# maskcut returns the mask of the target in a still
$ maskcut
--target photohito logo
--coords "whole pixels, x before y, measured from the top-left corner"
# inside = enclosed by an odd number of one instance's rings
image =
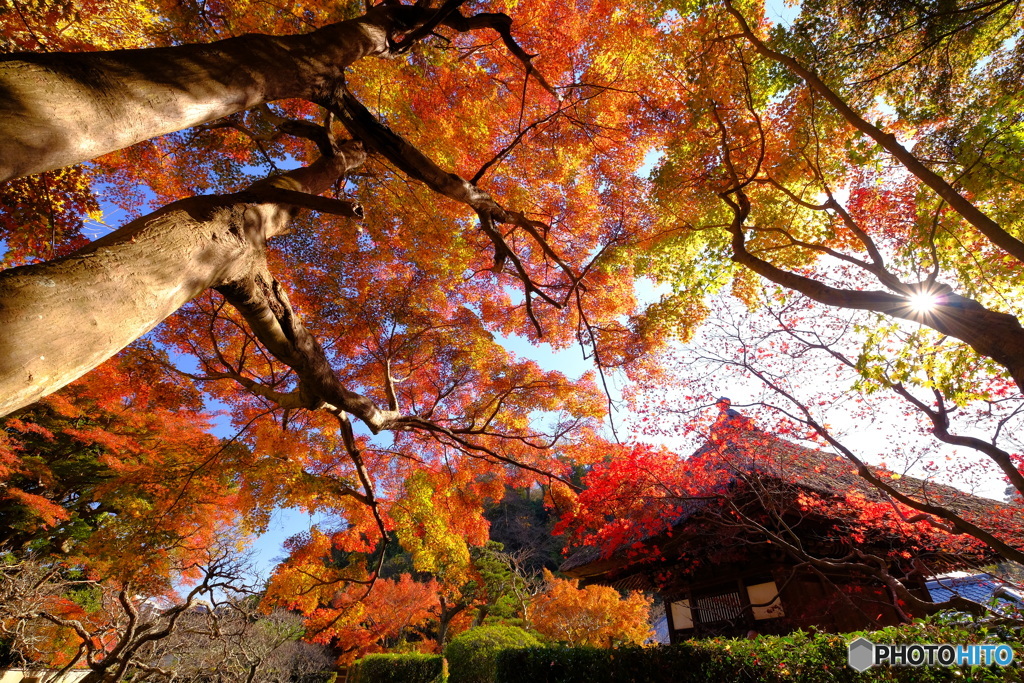
[[[1014,654],[1012,647],[1006,644],[984,644],[962,645],[938,644],[876,644],[864,638],[859,638],[848,644],[848,665],[859,673],[875,665],[908,666],[939,665],[944,666],[967,665],[989,665],[1008,666],[1013,662]]]

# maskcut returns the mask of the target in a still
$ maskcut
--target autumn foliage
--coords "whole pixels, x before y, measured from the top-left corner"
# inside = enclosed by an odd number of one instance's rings
[[[844,458],[810,449],[757,429],[747,420],[736,424],[718,423],[705,445],[689,457],[644,445],[623,448],[606,463],[591,469],[574,510],[563,517],[558,530],[571,534],[579,545],[593,547],[600,558],[618,557],[625,565],[654,562],[653,567],[698,567],[745,560],[753,546],[790,548],[800,560],[798,545],[789,547],[793,533],[808,535],[841,556],[854,548],[876,553],[895,566],[913,567],[934,562],[933,571],[940,571],[950,557],[983,561],[987,552],[980,541],[951,532],[940,520],[922,515],[883,496],[861,482]],[[994,503],[970,512],[980,521],[999,526],[1008,537],[1017,538],[1021,532],[1016,509]],[[929,496],[955,508],[967,503],[967,496],[950,487],[925,486]],[[923,484],[893,475],[894,482],[915,491]],[[663,548],[672,546],[672,557],[666,557]]]
[[[545,588],[531,603],[529,612],[531,627],[550,640],[577,646],[607,647],[613,644],[643,644],[651,635],[649,616],[652,598],[635,591],[624,598],[613,587],[593,585],[580,588],[577,581],[557,578],[549,572],[544,573]]]
[[[650,543],[699,509],[709,543],[686,553],[730,552],[769,520],[745,504],[816,520],[827,540],[880,544],[887,559],[996,552],[1022,561],[1019,508],[981,516],[947,494],[844,444],[825,416],[844,397],[890,410],[882,395],[898,402],[904,426],[886,449],[903,456],[902,440],[925,440],[907,459],[922,478],[982,473],[1023,493],[1024,351],[1020,263],[1024,259],[1021,8],[1012,3],[908,3],[808,0],[784,22],[758,0],[389,2],[239,1],[18,1],[0,12],[0,66],[43,64],[38,78],[91,72],[105,59],[208,52],[226,38],[296,36],[292,45],[316,44],[310,32],[372,17],[379,42],[344,65],[322,66],[315,91],[266,102],[188,69],[183,78],[204,92],[182,110],[241,103],[225,116],[0,185],[1,284],[12,300],[26,291],[21,276],[48,292],[58,274],[137,241],[114,228],[170,217],[198,244],[237,237],[252,216],[275,213],[275,232],[253,236],[247,278],[206,284],[138,328],[138,340],[86,356],[89,373],[35,404],[17,408],[0,423],[0,547],[49,554],[89,574],[164,594],[224,532],[258,536],[281,507],[317,515],[319,524],[291,540],[268,588],[266,601],[303,612],[312,638],[349,645],[349,655],[386,648],[403,637],[426,638],[430,618],[458,605],[466,622],[483,578],[472,553],[489,539],[483,509],[511,487],[540,489],[579,544],[649,560]],[[759,430],[711,433],[693,457],[632,442],[629,430],[660,438],[707,413],[715,398],[694,364],[672,356],[736,311],[766,317],[769,332],[735,331],[732,345],[704,344],[713,369],[740,368],[766,387],[757,402],[786,423],[784,437],[814,439],[834,456],[784,446]],[[0,312],[44,327],[33,339],[0,338],[32,362],[47,360],[32,343],[71,341],[70,318],[86,330],[119,317],[81,314],[90,288],[82,286],[43,321],[38,298]],[[26,130],[39,156],[58,146],[61,106],[20,108],[4,85],[0,145]],[[599,606],[606,597],[550,580],[542,621],[555,633],[559,603]],[[286,195],[299,170],[339,163],[345,149],[353,160],[314,196]],[[164,250],[113,266],[111,305],[145,285],[138,273]],[[586,371],[577,372],[516,354],[514,346],[579,351]],[[89,92],[117,103],[152,101],[90,77],[49,95]],[[254,58],[231,65],[260,84],[295,79]],[[412,575],[381,577],[389,544],[409,552]],[[150,285],[155,296],[189,289],[188,268],[175,262],[167,270],[184,281]],[[989,468],[952,456],[930,457],[933,442],[968,450]],[[5,379],[44,384],[48,377],[17,367]],[[145,70],[122,62],[114,71],[151,86]],[[778,486],[790,476],[801,482],[842,481],[842,488]],[[624,426],[619,386],[642,421]],[[128,123],[100,120],[95,138]],[[237,221],[220,233],[208,229],[214,218]]]
[[[3,541],[11,549],[57,552],[102,572],[136,580],[167,580],[173,568],[185,565],[239,518],[240,500],[234,472],[247,468],[248,450],[209,435],[210,415],[203,411],[201,396],[177,376],[146,362],[142,350],[134,350],[97,370],[64,391],[7,420],[0,435],[0,450],[6,482],[0,504],[6,522]],[[120,560],[127,551],[137,560],[127,564]]]
[[[433,615],[438,596],[438,586],[435,581],[423,582],[414,581],[409,574],[404,574],[396,580],[379,579],[370,592],[355,584],[336,595],[329,608],[304,610],[307,614],[306,626],[313,642],[335,643],[342,652],[340,663],[348,663],[368,653],[382,652],[403,642],[416,641],[429,652],[437,647],[423,635]],[[287,601],[280,601],[283,605],[290,606]]]

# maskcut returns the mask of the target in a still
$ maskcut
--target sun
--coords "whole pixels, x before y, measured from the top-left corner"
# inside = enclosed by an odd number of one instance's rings
[[[931,292],[917,292],[906,298],[913,311],[920,314],[932,312],[939,303],[941,298],[936,294]]]

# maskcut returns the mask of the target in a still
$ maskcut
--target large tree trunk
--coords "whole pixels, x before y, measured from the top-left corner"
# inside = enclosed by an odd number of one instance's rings
[[[304,35],[279,37],[253,34],[202,45],[89,53],[16,54],[0,56],[0,181],[75,164],[160,135],[194,126],[270,101],[288,98],[315,99],[324,88],[338,81],[344,68],[364,56],[388,53],[393,32],[409,29],[430,12],[424,7],[400,6],[374,8],[361,18],[333,24]]]
[[[344,171],[363,160],[362,152],[323,158],[312,165],[259,184],[239,195],[195,197],[176,202],[129,224],[69,256],[49,262],[10,269],[0,274],[0,416],[33,402],[76,379],[148,331],[188,301],[210,287],[228,287],[247,280],[265,268],[265,240],[285,232],[294,207],[269,199],[278,190],[321,193]]]

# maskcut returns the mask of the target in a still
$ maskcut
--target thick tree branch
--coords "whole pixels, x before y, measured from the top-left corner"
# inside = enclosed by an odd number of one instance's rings
[[[5,270],[0,275],[0,376],[0,415],[35,401],[79,377],[148,331],[180,307],[210,287],[227,286],[253,278],[265,260],[266,240],[288,232],[296,202],[334,211],[355,212],[351,205],[314,196],[330,188],[340,175],[363,162],[365,154],[360,143],[349,141],[333,148],[333,154],[306,166],[259,182],[235,195],[194,197],[176,202],[132,222],[64,258]],[[59,319],[63,335],[53,335],[53,323]]]
[[[365,56],[389,54],[393,36],[413,30],[435,14],[430,9],[408,5],[390,4],[373,7],[363,17],[326,26],[306,35],[276,36],[252,34],[206,44],[104,52],[0,55],[0,88],[5,95],[0,104],[0,181],[90,160],[105,153],[172,132],[203,124],[267,102],[290,98],[312,99],[328,84],[335,82],[349,65]]]
[[[545,90],[560,101],[562,96],[553,88],[536,68],[532,62],[536,55],[530,55],[517,43],[511,34],[512,20],[508,15],[500,13],[482,13],[469,17],[464,17],[456,12],[447,16],[443,24],[461,32],[467,32],[487,28],[496,31],[501,37],[507,49],[524,65],[528,77],[533,76]]]
[[[275,357],[293,369],[298,375],[304,408],[316,409],[327,403],[358,417],[375,433],[392,428],[401,416],[395,411],[381,410],[369,399],[344,387],[337,377],[318,341],[310,334],[292,307],[282,286],[269,272],[264,265],[232,283],[216,288],[243,316],[257,337]]]
[[[408,33],[400,40],[392,44],[391,49],[393,53],[400,54],[407,51],[418,41],[432,34],[435,29],[453,13],[457,12],[459,7],[467,0],[446,0],[434,13],[429,19]]]
[[[836,307],[875,311],[928,326],[943,334],[959,339],[969,345],[980,354],[991,358],[1005,367],[1019,387],[1024,391],[1024,329],[1015,316],[989,310],[976,301],[956,294],[948,286],[935,285],[933,291],[940,294],[931,312],[916,311],[908,297],[877,290],[861,291],[835,288],[813,279],[784,270],[750,253],[746,247],[745,222],[750,210],[749,200],[741,189],[722,193],[722,198],[734,211],[734,219],[729,227],[732,238],[733,260],[771,281],[799,292],[817,302]]]
[[[458,175],[444,171],[413,145],[376,119],[342,84],[317,102],[334,113],[354,137],[362,141],[369,149],[382,155],[408,176],[422,182],[435,192],[468,206],[481,217],[481,229],[495,245],[495,269],[500,269],[508,260],[514,265],[517,277],[523,283],[528,311],[532,311],[532,297],[536,296],[555,308],[564,307],[565,300],[559,301],[547,293],[544,286],[534,282],[521,259],[509,248],[505,239],[494,227],[493,223],[505,223],[521,229],[529,235],[541,250],[545,257],[556,265],[568,280],[570,290],[579,284],[579,279],[568,264],[556,253],[546,239],[547,226],[518,212],[510,211],[500,205],[486,192]],[[534,316],[533,323],[539,328],[539,324]]]
[[[357,218],[363,218],[363,209],[358,203],[345,200],[336,199],[280,187],[265,187],[249,190],[237,195],[240,201],[244,202],[285,204],[322,213]]]

